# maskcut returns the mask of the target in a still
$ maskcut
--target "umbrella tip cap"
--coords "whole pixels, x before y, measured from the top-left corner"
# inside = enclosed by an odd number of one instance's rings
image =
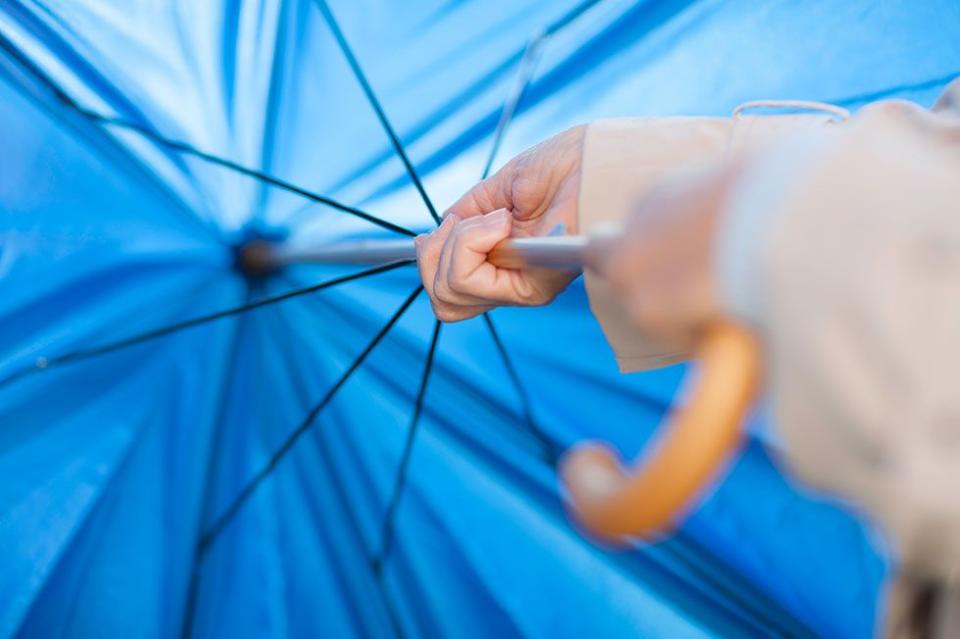
[[[273,243],[265,240],[255,240],[238,246],[234,250],[234,269],[248,279],[256,279],[270,276],[279,270],[279,263],[276,259]]]
[[[258,225],[243,228],[233,243],[233,269],[247,279],[261,279],[272,275],[279,271],[281,264],[277,258],[276,249],[286,238],[286,232],[281,229],[265,227]]]

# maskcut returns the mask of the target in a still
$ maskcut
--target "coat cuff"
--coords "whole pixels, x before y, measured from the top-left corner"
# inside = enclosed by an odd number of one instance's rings
[[[584,142],[579,209],[580,233],[588,234],[603,225],[622,221],[660,179],[716,161],[724,152],[730,137],[731,120],[724,118],[641,118],[598,121],[588,126]],[[587,271],[585,278],[591,309],[599,321],[607,340],[615,352],[620,369],[625,372],[649,369],[668,365],[684,359],[687,354],[666,349],[638,331],[601,277]]]

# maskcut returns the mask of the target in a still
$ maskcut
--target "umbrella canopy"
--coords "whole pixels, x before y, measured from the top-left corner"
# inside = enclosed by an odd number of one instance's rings
[[[683,367],[619,376],[578,283],[548,309],[499,310],[490,317],[439,328],[408,264],[369,269],[301,265],[261,278],[237,270],[237,249],[256,239],[297,243],[401,235],[431,229],[432,218],[494,163],[571,124],[606,116],[728,113],[741,101],[760,98],[819,98],[853,108],[880,97],[904,97],[928,104],[960,68],[960,9],[952,2],[628,2],[514,2],[247,0],[169,3],[28,0],[0,4],[0,555],[0,636],[647,636],[869,636],[888,560],[867,529],[843,508],[791,485],[766,450],[775,436],[758,417],[752,440],[725,480],[672,538],[626,551],[609,551],[586,541],[564,515],[552,462],[565,447],[586,436],[610,439],[628,456],[643,447],[674,395]]]

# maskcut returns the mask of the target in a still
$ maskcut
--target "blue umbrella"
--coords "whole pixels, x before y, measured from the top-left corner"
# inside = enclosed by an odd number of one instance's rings
[[[407,262],[369,268],[299,265],[268,275],[251,273],[237,257],[257,241],[295,246],[349,239],[399,237],[430,229],[438,211],[493,166],[530,144],[579,121],[618,115],[725,114],[745,99],[798,97],[831,101],[852,108],[881,97],[905,97],[927,104],[960,69],[960,10],[951,2],[618,2],[332,2],[103,3],[91,0],[35,0],[0,4],[0,433],[0,636],[38,636],[870,636],[887,559],[869,530],[843,508],[790,484],[766,449],[775,436],[757,417],[752,440],[726,479],[671,539],[612,553],[581,537],[563,513],[552,462],[568,445],[586,436],[610,439],[629,457],[642,447],[673,397],[683,367],[627,376],[618,375],[578,283],[549,309],[506,309],[461,325],[437,325]]]

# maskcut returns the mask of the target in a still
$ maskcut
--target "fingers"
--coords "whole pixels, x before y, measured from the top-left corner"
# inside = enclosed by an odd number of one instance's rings
[[[493,246],[513,234],[527,236],[546,232],[560,225],[569,230],[576,229],[584,127],[575,127],[530,149],[514,158],[493,176],[477,184],[448,209],[443,223],[435,232],[417,239],[420,274],[437,317],[445,321],[456,321],[474,316],[496,305],[536,305],[548,303],[575,278],[577,273],[534,269],[514,270],[497,268],[486,259]]]
[[[513,172],[509,165],[492,176],[480,182],[468,191],[447,210],[447,214],[453,214],[463,219],[479,216],[502,208],[509,209],[513,208],[509,183],[513,178]]]
[[[419,272],[426,291],[429,295],[434,312],[438,319],[445,322],[455,322],[471,318],[493,308],[489,305],[457,304],[447,303],[435,295],[435,287],[441,254],[446,243],[461,219],[455,214],[447,214],[442,223],[433,233],[420,235],[416,239]]]
[[[547,303],[553,295],[541,295],[530,274],[544,275],[533,271],[527,272],[498,268],[487,260],[488,253],[500,242],[510,237],[514,220],[510,211],[503,209],[477,216],[463,220],[454,214],[448,215],[441,226],[432,234],[417,239],[420,273],[438,319],[449,322],[470,318],[497,305],[530,305]]]
[[[442,249],[446,241],[459,219],[456,214],[447,214],[438,228],[431,233],[417,236],[416,241],[418,265],[425,287],[432,298],[432,280],[437,268]]]
[[[515,288],[516,272],[498,268],[487,261],[487,254],[501,241],[510,237],[512,226],[512,217],[509,211],[501,209],[491,213],[461,222],[449,237],[442,250],[437,273],[434,291],[438,298],[448,303],[462,305],[518,302]]]

